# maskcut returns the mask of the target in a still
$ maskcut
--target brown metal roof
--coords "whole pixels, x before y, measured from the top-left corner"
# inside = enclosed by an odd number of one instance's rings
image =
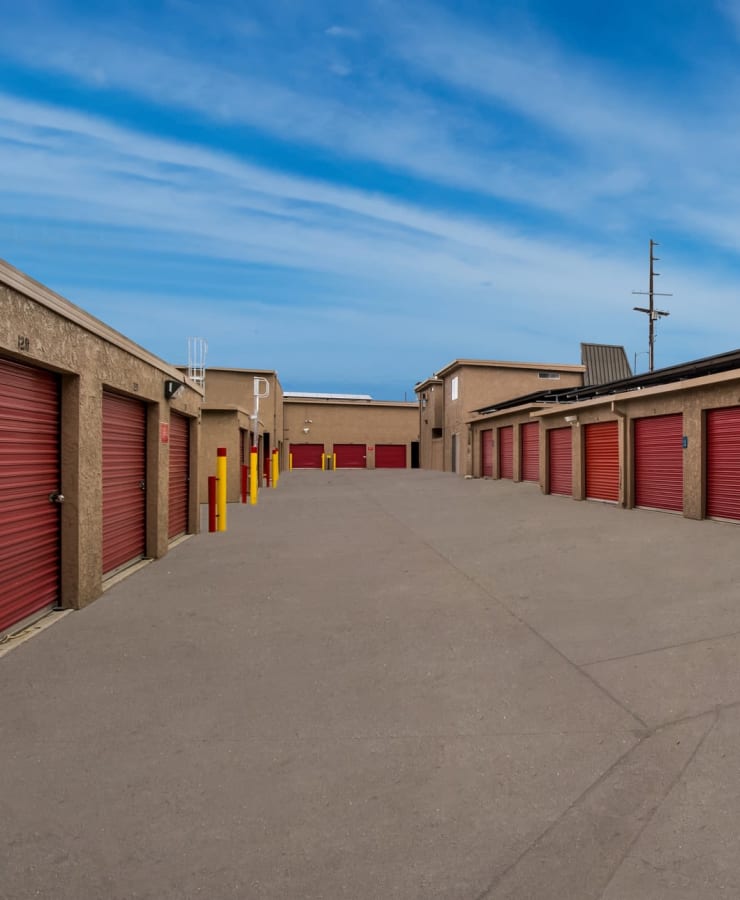
[[[581,362],[586,368],[584,376],[584,386],[588,386],[618,381],[633,376],[624,347],[620,345],[612,345],[588,343],[581,342]]]

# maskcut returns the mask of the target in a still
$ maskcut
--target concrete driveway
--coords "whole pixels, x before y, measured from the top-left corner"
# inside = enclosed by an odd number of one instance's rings
[[[304,471],[284,475],[277,490],[262,492],[258,508],[229,507],[229,532],[195,537],[115,587],[85,611],[71,614],[0,659],[0,855],[0,898],[279,900],[478,900],[491,899],[717,900],[740,897],[740,771],[740,572],[738,527],[540,495],[537,486],[463,479],[424,471]]]

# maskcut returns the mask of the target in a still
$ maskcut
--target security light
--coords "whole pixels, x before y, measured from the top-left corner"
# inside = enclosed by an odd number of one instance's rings
[[[171,400],[180,395],[184,387],[184,384],[174,380],[166,380],[164,384],[164,395],[166,400]]]

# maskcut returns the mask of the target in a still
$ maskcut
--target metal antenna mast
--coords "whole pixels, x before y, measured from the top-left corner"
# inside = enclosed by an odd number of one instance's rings
[[[663,293],[654,291],[654,278],[661,274],[654,271],[654,262],[660,259],[653,254],[653,248],[660,245],[650,238],[649,246],[650,261],[649,280],[649,291],[632,291],[632,294],[639,294],[649,296],[649,308],[637,307],[632,309],[649,315],[649,370],[651,373],[654,369],[655,322],[660,318],[669,316],[670,312],[662,310],[656,310],[654,307],[654,296],[672,296],[672,293]]]

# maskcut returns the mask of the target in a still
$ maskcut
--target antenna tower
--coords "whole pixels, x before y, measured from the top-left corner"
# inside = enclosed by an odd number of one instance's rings
[[[660,273],[654,271],[654,263],[660,259],[654,256],[653,250],[655,246],[659,246],[658,242],[650,239],[649,244],[650,267],[649,268],[649,289],[647,292],[643,291],[632,291],[633,294],[645,295],[649,296],[649,308],[637,307],[633,307],[634,311],[638,311],[647,314],[649,318],[649,371],[652,372],[654,368],[655,323],[659,318],[669,316],[670,312],[662,310],[656,310],[654,307],[654,296],[672,296],[672,293],[663,293],[654,291],[654,278],[659,277]]]

